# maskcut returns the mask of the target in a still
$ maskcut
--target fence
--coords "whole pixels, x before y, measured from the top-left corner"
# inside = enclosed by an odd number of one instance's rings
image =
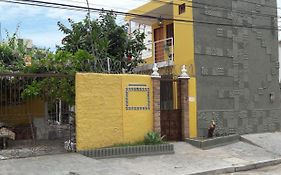
[[[23,147],[27,147],[39,145],[42,143],[46,146],[50,145],[54,146],[56,142],[61,147],[66,140],[72,140],[75,138],[74,125],[73,121],[74,115],[70,102],[72,98],[74,101],[74,89],[71,89],[72,84],[74,88],[74,76],[71,76],[59,74],[30,74],[8,73],[0,73],[0,129],[4,128],[15,134],[14,140],[8,140],[8,149]],[[5,136],[0,132],[0,137],[5,138]]]

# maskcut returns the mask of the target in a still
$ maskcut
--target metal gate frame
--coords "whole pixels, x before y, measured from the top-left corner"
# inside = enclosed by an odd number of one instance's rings
[[[181,84],[179,79],[175,79],[171,76],[162,77],[164,78],[161,78],[160,83],[160,115],[161,131],[161,135],[164,135],[166,140],[171,141],[180,141],[183,139],[182,128],[182,119],[181,98]]]

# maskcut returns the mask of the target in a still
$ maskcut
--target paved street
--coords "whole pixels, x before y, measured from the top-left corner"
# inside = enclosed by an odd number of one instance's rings
[[[267,150],[258,146],[242,142],[238,142],[233,144],[208,150],[201,150],[183,142],[175,143],[175,154],[171,155],[151,156],[131,158],[122,158],[97,160],[85,157],[81,155],[73,153],[28,158],[4,160],[0,161],[0,175],[66,175],[70,174],[85,175],[132,175],[186,175],[193,173],[209,171],[237,166],[249,165],[249,164],[280,158],[279,154]],[[281,134],[279,133],[271,137],[272,133],[265,135],[262,134],[251,136],[251,139],[254,143],[256,138],[264,137],[268,139],[267,142]],[[277,168],[275,172],[279,172]]]
[[[281,173],[281,165],[276,165],[278,166],[273,166],[259,169],[255,170],[247,171],[243,172],[239,172],[235,173],[225,174],[226,175],[280,175]]]

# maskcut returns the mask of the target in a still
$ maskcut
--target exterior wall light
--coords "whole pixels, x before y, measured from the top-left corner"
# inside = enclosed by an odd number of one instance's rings
[[[158,25],[161,27],[163,27],[164,23],[163,19],[160,15],[160,18],[158,18]]]

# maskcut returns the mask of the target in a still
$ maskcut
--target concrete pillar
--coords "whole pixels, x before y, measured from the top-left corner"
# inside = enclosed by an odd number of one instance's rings
[[[181,78],[180,80],[181,92],[181,99],[182,116],[182,135],[183,139],[188,138],[189,138],[189,105],[188,88],[188,79]]]
[[[183,139],[188,138],[190,137],[189,128],[189,103],[188,86],[188,81],[190,78],[185,67],[185,65],[183,65],[182,68],[181,72],[182,72],[180,76],[179,75],[181,90],[181,99],[182,117],[182,135]]]

